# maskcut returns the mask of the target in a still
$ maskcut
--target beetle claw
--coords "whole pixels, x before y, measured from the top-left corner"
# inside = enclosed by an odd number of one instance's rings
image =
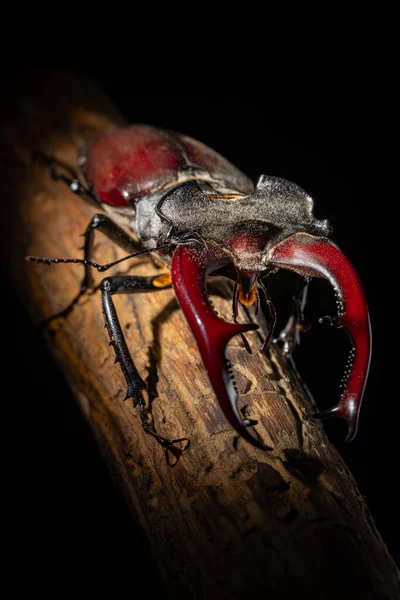
[[[331,408],[321,412],[312,413],[311,418],[317,420],[327,420],[333,418],[341,418],[345,420],[347,424],[348,430],[345,440],[347,443],[351,442],[354,438],[357,432],[358,422],[358,411],[355,410],[351,411],[348,406],[347,406],[341,402],[339,404]]]
[[[352,348],[343,381],[344,390],[339,404],[327,411],[316,414],[315,418],[321,418],[340,417],[346,420],[349,430],[346,440],[350,441],[355,437],[360,407],[365,386],[368,375],[371,349],[371,334],[367,303],[359,278],[353,266],[343,253],[328,239],[315,237],[304,233],[297,233],[285,239],[272,249],[269,259],[272,264],[292,270],[306,277],[323,277],[329,280],[334,289],[338,311],[338,317],[321,317],[320,322],[345,329],[352,341]]]
[[[166,461],[169,467],[175,467],[179,459],[182,454],[187,451],[191,443],[189,438],[184,438],[172,439],[163,437],[156,433],[148,423],[144,423],[143,428],[145,432],[153,437],[161,446],[164,449]],[[183,442],[186,442],[181,448],[175,445]],[[171,455],[175,461],[171,463]]]
[[[172,261],[171,273],[174,289],[179,303],[187,319],[196,340],[210,380],[225,417],[240,435],[256,447],[267,449],[248,429],[256,423],[249,419],[243,419],[237,407],[237,393],[227,363],[225,353],[226,347],[231,338],[235,335],[259,328],[257,324],[248,324],[228,323],[217,316],[209,303],[206,291],[206,277],[209,272],[216,269],[229,261],[227,255],[219,249],[212,250],[192,245],[188,246],[180,245],[175,250]]]

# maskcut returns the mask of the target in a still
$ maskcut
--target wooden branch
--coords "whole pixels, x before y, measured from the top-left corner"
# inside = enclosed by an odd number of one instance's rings
[[[266,357],[259,355],[260,337],[257,333],[248,336],[254,354],[247,355],[239,338],[229,348],[244,414],[258,421],[257,431],[272,450],[261,452],[237,437],[224,420],[209,384],[195,342],[171,289],[152,294],[116,297],[116,305],[135,363],[148,382],[155,423],[160,434],[191,438],[191,447],[170,469],[159,446],[141,429],[139,416],[131,401],[124,403],[125,381],[111,351],[101,312],[99,292],[85,296],[68,316],[51,321],[45,333],[52,352],[65,374],[116,483],[145,530],[167,586],[173,598],[247,598],[251,592],[263,592],[266,598],[305,597],[319,599],[357,598],[398,599],[400,592],[398,573],[345,464],[327,440],[320,425],[305,419],[312,409],[300,383],[273,346]],[[4,241],[13,240],[9,261],[12,276],[36,324],[64,308],[78,291],[83,267],[67,265],[49,267],[23,262],[25,254],[60,257],[79,257],[80,236],[95,211],[67,190],[63,182],[53,183],[46,169],[31,158],[38,149],[74,166],[78,147],[95,134],[123,122],[113,108],[90,83],[62,78],[50,82],[24,81],[21,88],[14,88],[12,108],[7,111],[3,142],[7,148],[7,188],[3,194]],[[220,314],[229,319],[231,286],[213,281],[213,300]],[[101,234],[96,239],[96,259],[106,263],[120,255]],[[147,257],[121,266],[143,276],[156,271]]]

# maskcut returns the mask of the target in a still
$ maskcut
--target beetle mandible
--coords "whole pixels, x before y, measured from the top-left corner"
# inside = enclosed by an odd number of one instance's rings
[[[235,335],[256,329],[256,324],[237,324],[238,304],[248,306],[259,303],[259,292],[267,296],[270,313],[269,333],[260,350],[265,350],[272,335],[276,317],[265,283],[265,277],[279,269],[290,269],[306,278],[321,277],[328,279],[334,288],[338,315],[320,319],[347,331],[353,344],[344,380],[344,389],[338,404],[329,410],[314,414],[315,418],[339,417],[345,419],[348,427],[347,442],[356,435],[360,407],[368,373],[371,348],[370,323],[365,295],[357,273],[349,260],[329,238],[331,231],[329,223],[313,217],[313,202],[309,195],[296,184],[278,177],[262,175],[257,185],[214,150],[185,135],[144,125],[133,125],[101,134],[79,152],[78,171],[50,157],[42,157],[50,168],[53,178],[64,181],[72,191],[86,198],[104,211],[94,216],[85,231],[84,259],[48,259],[30,256],[29,260],[46,264],[61,262],[79,262],[85,264],[85,273],[79,294],[71,304],[92,285],[91,267],[104,271],[112,265],[101,265],[90,261],[94,232],[98,229],[132,256],[150,251],[170,270],[170,274],[150,277],[128,276],[107,276],[101,283],[102,308],[109,335],[127,384],[127,398],[132,398],[135,406],[139,405],[143,428],[164,447],[167,455],[172,444],[179,441],[189,443],[187,438],[176,440],[164,438],[156,433],[149,416],[142,393],[146,386],[131,358],[112,299],[113,294],[153,291],[172,286],[195,338],[212,386],[227,421],[247,441],[260,448],[266,448],[251,431],[256,422],[242,418],[237,406],[237,394],[225,355],[226,344]],[[212,273],[234,280],[232,313],[233,323],[226,322],[216,315],[207,298],[206,277]],[[301,325],[301,319],[292,317],[280,337],[285,354],[292,353]]]

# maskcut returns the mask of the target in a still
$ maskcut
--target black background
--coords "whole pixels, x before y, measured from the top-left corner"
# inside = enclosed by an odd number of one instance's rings
[[[138,94],[136,82],[112,71],[80,68],[81,75],[95,79],[129,122],[141,122],[177,130],[201,140],[218,151],[255,180],[262,173],[278,175],[299,183],[314,199],[317,218],[328,218],[333,226],[333,239],[353,261],[364,285],[370,309],[373,332],[373,359],[362,411],[358,436],[352,444],[343,444],[344,430],[340,422],[330,422],[326,429],[352,471],[382,535],[395,559],[399,562],[397,468],[397,395],[392,392],[387,362],[389,350],[385,333],[391,319],[392,297],[387,285],[388,260],[384,260],[386,227],[379,216],[384,199],[376,196],[380,178],[381,124],[382,108],[344,89],[321,96],[310,93],[301,102],[294,91],[282,100],[269,90],[261,95],[245,93],[226,82],[218,91],[204,95],[172,95],[155,91],[146,95]],[[75,405],[61,374],[53,364],[40,338],[33,329],[18,297],[7,285],[7,268],[5,264],[3,283],[5,312],[2,335],[9,341],[11,365],[18,366],[21,377],[16,386],[19,393],[9,426],[11,436],[15,420],[34,424],[34,439],[29,443],[13,438],[19,465],[13,476],[24,481],[23,490],[16,500],[23,526],[18,537],[34,552],[37,539],[46,545],[43,568],[51,562],[53,568],[60,568],[65,586],[90,585],[91,591],[111,589],[118,591],[134,588],[135,572],[149,575],[154,592],[159,588],[143,539],[108,477],[91,436]],[[317,402],[325,407],[337,402],[339,381],[347,358],[347,343],[344,334],[320,326],[313,329],[297,352],[296,361]],[[333,309],[329,287],[317,282],[310,292],[310,317],[314,318]],[[288,313],[293,280],[282,278],[272,289],[283,322]]]

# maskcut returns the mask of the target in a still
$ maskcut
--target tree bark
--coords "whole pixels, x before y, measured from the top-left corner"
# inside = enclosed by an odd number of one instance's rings
[[[355,598],[396,599],[400,597],[399,575],[351,475],[335,448],[328,442],[321,425],[305,418],[312,412],[310,401],[295,373],[272,344],[266,357],[259,355],[261,335],[255,332],[247,337],[254,354],[247,354],[239,337],[228,347],[244,415],[258,420],[257,431],[271,451],[260,451],[237,437],[223,417],[211,389],[195,343],[171,288],[157,293],[115,297],[116,307],[135,363],[148,385],[155,424],[160,435],[191,438],[191,445],[172,468],[167,465],[161,448],[142,430],[138,413],[131,401],[123,402],[126,384],[109,343],[101,311],[99,291],[84,296],[68,315],[51,321],[45,331],[50,349],[68,380],[82,412],[93,431],[102,454],[115,481],[146,532],[166,586],[174,598],[245,598],[252,592],[263,592],[267,598],[304,597],[319,599]],[[81,236],[95,210],[69,191],[63,182],[53,182],[47,169],[33,158],[36,149],[76,166],[77,149],[94,135],[124,122],[93,84],[64,77],[50,82],[26,81],[15,87],[6,116],[3,139],[8,177],[3,181],[3,218],[6,225],[3,235],[12,278],[36,324],[62,310],[78,292],[83,267],[73,265],[43,266],[22,261],[27,254],[55,257],[76,257],[82,242]],[[209,289],[218,312],[229,320],[231,284],[214,280]],[[158,273],[150,258],[143,257],[112,271],[146,275]],[[96,236],[96,261],[104,263],[123,255],[101,235]]]

